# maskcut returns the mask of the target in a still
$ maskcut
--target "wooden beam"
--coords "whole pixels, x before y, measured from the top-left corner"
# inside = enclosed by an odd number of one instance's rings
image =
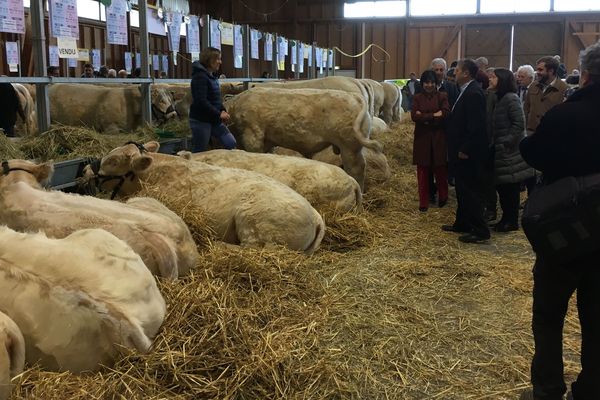
[[[582,40],[581,36],[575,35],[576,38],[581,47],[582,50],[586,48],[587,47],[583,40]],[[569,29],[570,29],[572,34],[578,32],[573,22],[571,20],[569,23]]]
[[[594,36],[600,36],[600,32],[574,32],[573,35],[576,36],[589,36],[593,35]]]
[[[442,49],[435,54],[439,54],[438,58],[439,57],[446,58],[447,54],[448,51],[458,34],[462,28],[462,25],[455,25]]]

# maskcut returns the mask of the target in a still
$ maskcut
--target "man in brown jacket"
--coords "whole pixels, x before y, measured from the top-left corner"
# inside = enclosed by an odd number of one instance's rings
[[[528,135],[532,134],[536,129],[539,124],[541,119],[546,112],[556,105],[562,103],[564,99],[565,93],[568,87],[557,75],[559,64],[555,58],[549,56],[540,58],[536,63],[536,81],[530,85],[526,95],[524,106],[524,111],[526,119],[526,127]]]

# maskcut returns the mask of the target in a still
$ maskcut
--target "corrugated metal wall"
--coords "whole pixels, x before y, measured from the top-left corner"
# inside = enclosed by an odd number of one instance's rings
[[[264,32],[278,33],[290,39],[297,39],[307,43],[315,42],[322,47],[337,47],[349,54],[357,54],[370,44],[379,45],[389,56],[375,48],[358,58],[353,58],[337,53],[335,62],[342,70],[353,70],[358,78],[362,75],[378,80],[406,77],[411,71],[418,74],[428,67],[433,58],[442,56],[449,62],[463,56],[475,57],[486,56],[492,66],[508,66],[511,25],[515,27],[515,39],[513,67],[526,63],[534,63],[538,56],[560,54],[569,69],[576,68],[579,50],[600,39],[600,13],[569,15],[482,16],[465,18],[347,20],[343,18],[343,2],[339,0],[242,0],[190,1],[190,13],[197,15],[209,14],[214,18],[238,24],[247,24]],[[81,22],[79,47],[104,49],[106,64],[117,69],[124,68],[124,46],[106,46],[103,24],[90,21]],[[30,39],[26,35],[0,34],[0,42],[20,40],[23,45],[23,75],[31,75],[33,70],[30,59]],[[170,77],[186,78],[190,77],[189,54],[179,54],[176,68],[170,58]],[[242,77],[242,69],[233,69],[233,47],[223,45],[223,72],[228,77]],[[256,77],[271,69],[271,62],[264,61],[264,47],[261,40],[259,52],[262,60],[250,60],[251,75]],[[151,35],[150,53],[168,54],[166,37]],[[137,29],[130,29],[130,51],[135,52],[139,44]],[[9,74],[4,52],[0,51],[0,73]],[[279,77],[293,77],[288,58],[285,72]],[[72,77],[81,74],[80,62],[78,68],[70,71]],[[61,67],[64,76],[67,67]],[[307,77],[306,71],[301,77]]]

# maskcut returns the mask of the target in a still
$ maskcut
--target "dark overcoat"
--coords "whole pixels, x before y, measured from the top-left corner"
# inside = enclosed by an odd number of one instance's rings
[[[414,96],[411,114],[412,119],[415,123],[413,151],[413,164],[423,166],[442,166],[447,164],[447,150],[445,128],[444,123],[450,112],[447,93],[436,91],[432,93],[427,93],[423,91]],[[442,116],[438,117],[432,115],[438,111],[442,111]],[[421,114],[415,113],[419,110]]]

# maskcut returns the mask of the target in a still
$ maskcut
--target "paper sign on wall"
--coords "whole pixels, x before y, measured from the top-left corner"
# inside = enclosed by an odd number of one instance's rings
[[[299,73],[304,73],[304,59],[305,49],[305,45],[304,43],[300,43],[299,53],[300,57],[298,61],[299,67]]]
[[[132,71],[132,56],[131,52],[126,52],[124,53],[125,65],[125,69],[129,75]]]
[[[59,56],[58,47],[53,45],[52,45],[50,46],[49,47],[49,65],[52,66],[58,67],[59,65]]]
[[[182,13],[170,13],[172,16],[172,21],[170,25],[168,25],[169,41],[169,47],[171,51],[176,53],[179,52],[180,40],[180,36],[182,17]]]
[[[17,42],[5,42],[6,52],[6,60],[9,66],[9,72],[18,72],[18,65],[20,64],[19,59],[19,50]]]
[[[265,60],[268,61],[272,61],[273,49],[273,39],[272,34],[268,33],[265,35],[264,44],[264,52]]]
[[[57,45],[60,58],[72,58],[77,59],[79,54],[78,51],[76,40],[72,38],[68,37],[57,37]]]
[[[214,48],[221,49],[221,34],[220,25],[219,21],[215,20],[211,20],[210,23],[210,46]]]
[[[113,0],[110,6],[106,8],[106,23],[107,41],[109,44],[126,45],[128,44],[127,25],[127,4],[125,0]]]
[[[168,74],[169,68],[168,55],[163,55],[162,58],[162,71]]]
[[[101,53],[100,49],[92,49],[91,52],[92,64],[95,70],[99,70],[101,66]]]
[[[200,32],[199,17],[195,16],[189,16],[190,20],[190,23],[186,25],[187,33],[186,39],[187,53],[199,53],[201,49],[200,48]]]
[[[77,66],[77,58],[68,58],[68,67],[72,68],[76,68]]]
[[[243,66],[243,46],[242,27],[239,25],[234,25],[234,68],[241,69]]]
[[[258,42],[260,38],[260,32],[254,29],[250,29],[250,44],[251,50],[250,54],[252,59],[259,59],[259,51]]]
[[[221,44],[228,45],[232,45],[234,44],[233,37],[233,26],[231,23],[221,22],[220,26],[221,30]]]
[[[199,59],[199,52],[191,52],[193,53],[189,53],[191,54],[191,58],[192,62],[200,60]]]
[[[333,50],[328,50],[328,62],[329,68],[333,69],[334,68],[333,59]]]
[[[294,40],[290,41],[291,61],[292,66],[296,66],[295,65],[297,62],[297,47],[296,41],[292,41]]]
[[[159,60],[159,55],[152,55],[152,61],[153,69],[154,71],[158,71],[160,69]]]
[[[81,48],[79,48],[78,51],[78,57],[77,59],[78,61],[89,62],[90,58],[90,54],[89,49]]]
[[[24,5],[22,0],[0,0],[0,15],[2,16],[0,19],[0,32],[16,33],[21,34],[25,34],[24,13]]]
[[[77,0],[49,0],[48,4],[49,8],[49,19],[51,34],[55,37],[69,37],[75,39],[79,38],[79,27],[77,9]]]

